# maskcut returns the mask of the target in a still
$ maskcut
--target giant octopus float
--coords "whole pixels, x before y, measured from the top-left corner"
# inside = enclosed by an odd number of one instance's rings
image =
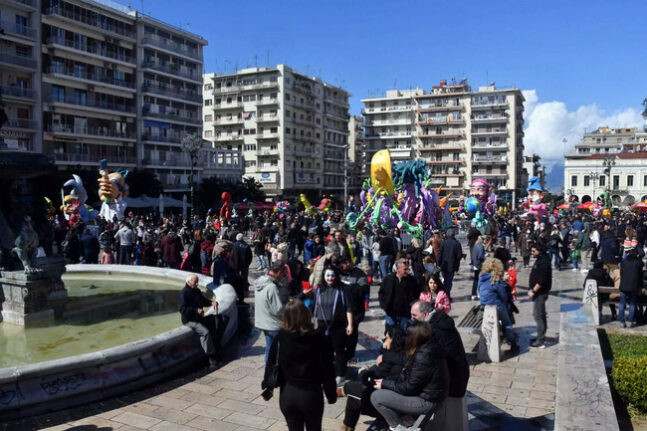
[[[348,225],[352,230],[363,220],[372,225],[383,229],[398,227],[402,230],[416,236],[422,236],[423,229],[446,228],[453,225],[453,220],[447,202],[448,196],[440,198],[439,194],[440,188],[436,190],[430,186],[430,176],[424,160],[414,160],[392,164],[389,150],[381,150],[374,155],[371,161],[371,178],[364,181],[362,193],[360,193],[361,209],[359,213],[349,212],[346,219]]]

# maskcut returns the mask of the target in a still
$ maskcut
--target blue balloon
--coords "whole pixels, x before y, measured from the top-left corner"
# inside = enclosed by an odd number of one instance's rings
[[[466,201],[465,206],[466,211],[472,214],[476,212],[479,208],[480,207],[480,203],[477,197],[471,196],[473,197],[469,197]]]

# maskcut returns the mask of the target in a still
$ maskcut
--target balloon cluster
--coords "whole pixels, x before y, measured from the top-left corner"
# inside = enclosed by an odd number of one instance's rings
[[[300,201],[304,206],[305,210],[308,214],[313,215],[317,214],[320,212],[330,212],[331,202],[329,198],[323,198],[318,206],[313,206],[304,194],[300,194]]]

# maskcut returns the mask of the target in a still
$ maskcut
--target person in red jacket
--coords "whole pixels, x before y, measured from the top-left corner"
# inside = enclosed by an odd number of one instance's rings
[[[179,269],[181,261],[181,253],[183,249],[183,246],[180,239],[173,230],[169,230],[166,236],[161,240],[162,255],[165,267],[176,269]]]

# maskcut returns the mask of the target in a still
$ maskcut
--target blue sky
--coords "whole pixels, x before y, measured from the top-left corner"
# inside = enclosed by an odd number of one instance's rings
[[[558,159],[563,153],[561,141],[564,137],[572,146],[584,129],[607,123],[612,126],[639,125],[641,102],[647,95],[647,32],[645,28],[647,1],[444,1],[261,0],[143,0],[143,10],[155,17],[203,36],[210,42],[205,51],[205,68],[209,72],[264,65],[269,54],[269,65],[284,63],[300,71],[320,75],[324,80],[344,86],[352,93],[351,113],[358,114],[362,106],[360,99],[393,88],[419,87],[428,89],[442,79],[467,77],[474,88],[494,80],[499,87],[515,86],[525,91],[531,100],[527,108],[527,127],[533,127],[526,144],[527,149],[540,152],[548,160]],[[132,7],[142,9],[142,0],[132,0]],[[559,142],[548,152],[545,142]]]

